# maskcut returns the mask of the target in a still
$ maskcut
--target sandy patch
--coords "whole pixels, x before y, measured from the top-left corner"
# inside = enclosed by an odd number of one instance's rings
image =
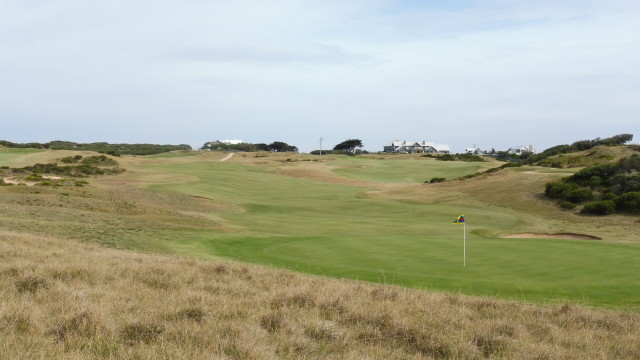
[[[518,233],[516,234],[511,234],[500,237],[503,238],[525,239],[529,238],[556,239],[563,239],[586,240],[601,240],[600,237],[590,235],[573,233],[546,234],[526,233]]]
[[[234,153],[231,153],[229,154],[225,157],[220,160],[222,162],[226,161],[230,159],[234,156]]]
[[[3,178],[4,182],[8,184],[11,184],[15,185],[24,184],[27,186],[33,186],[38,183],[37,182],[24,180],[19,179],[10,177],[8,178]]]

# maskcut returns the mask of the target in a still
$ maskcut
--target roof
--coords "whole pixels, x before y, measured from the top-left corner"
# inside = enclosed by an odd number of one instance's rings
[[[440,152],[445,151],[450,151],[449,145],[440,144],[436,144],[432,142],[423,141],[419,142],[403,141],[397,140],[393,140],[390,144],[385,146],[391,146],[396,148],[403,147],[431,147]]]

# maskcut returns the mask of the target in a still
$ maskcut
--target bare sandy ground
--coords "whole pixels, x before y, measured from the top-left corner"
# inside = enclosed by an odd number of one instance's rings
[[[8,178],[3,178],[4,182],[8,184],[18,185],[19,184],[24,184],[27,186],[33,186],[37,184],[37,182],[20,179],[13,177],[6,177]],[[43,176],[42,179],[58,180],[62,179],[62,177],[56,176]]]
[[[222,162],[226,161],[230,159],[234,156],[234,153],[231,153],[229,154],[225,157],[220,160]]]
[[[568,233],[553,234],[519,233],[517,234],[511,234],[500,237],[503,238],[508,238],[521,239],[532,238],[555,239],[563,239],[586,240],[601,240],[601,238],[596,236],[588,235],[584,234]]]

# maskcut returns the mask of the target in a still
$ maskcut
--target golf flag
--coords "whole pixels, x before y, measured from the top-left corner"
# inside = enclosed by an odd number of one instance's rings
[[[454,221],[453,223],[463,223],[465,222],[465,218],[464,215],[465,214],[461,215],[455,220]]]
[[[463,266],[466,267],[466,227],[465,218],[464,214],[462,214],[452,223],[457,224],[463,223]]]

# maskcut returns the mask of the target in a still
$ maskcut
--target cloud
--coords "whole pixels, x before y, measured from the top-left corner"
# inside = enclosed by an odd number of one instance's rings
[[[76,0],[31,1],[0,2],[0,117],[12,125],[3,127],[7,137],[44,141],[54,137],[82,141],[112,141],[202,143],[218,137],[252,139],[257,142],[288,141],[307,151],[314,148],[320,135],[338,142],[350,137],[361,138],[370,150],[380,149],[385,141],[404,137],[450,144],[455,152],[476,143],[494,147],[533,143],[540,148],[579,139],[633,131],[638,111],[640,33],[636,31],[640,5],[637,1],[521,1],[505,0],[428,2],[406,0],[314,1],[155,1],[86,3]]]

